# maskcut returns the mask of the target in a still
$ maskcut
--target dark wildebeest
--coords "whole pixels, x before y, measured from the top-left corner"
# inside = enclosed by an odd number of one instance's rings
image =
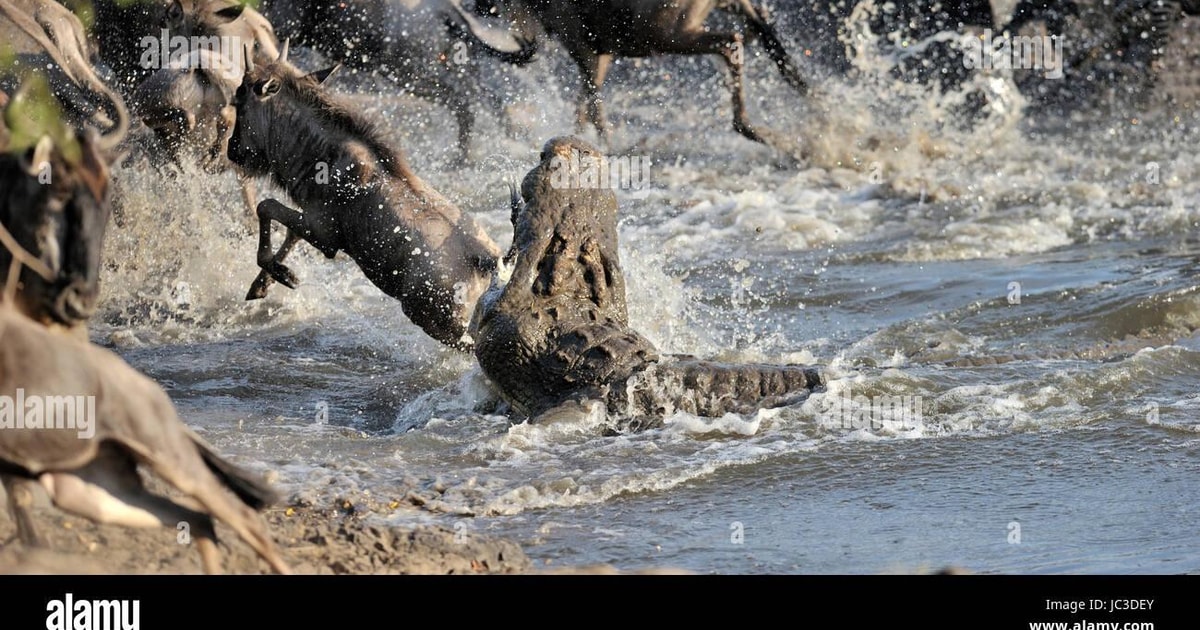
[[[330,258],[344,250],[376,286],[399,301],[406,315],[435,340],[463,350],[473,343],[464,335],[477,299],[487,287],[500,250],[473,220],[419,178],[411,169],[403,155],[389,146],[363,117],[333,97],[320,86],[332,70],[300,76],[286,64],[275,63],[248,68],[235,97],[236,125],[229,143],[229,158],[252,176],[270,176],[304,211],[298,212],[274,200],[262,200],[257,209],[260,225],[258,264],[263,270],[246,298],[263,298],[272,279],[294,289],[298,280],[282,261],[302,238]],[[278,222],[288,229],[288,237],[277,252],[271,251],[271,222]],[[286,42],[280,60],[286,60]]]
[[[1200,0],[1077,0],[1071,1],[1023,0],[1016,5],[1011,21],[1006,28],[1014,34],[1055,34],[1065,39],[1064,76],[1048,80],[1037,70],[1015,73],[1016,82],[1025,96],[1049,111],[1060,113],[1076,111],[1082,105],[1111,105],[1115,97],[1136,101],[1151,93],[1161,69],[1163,58],[1177,24],[1187,15],[1200,15]]]
[[[21,542],[33,546],[43,546],[30,513],[35,485],[43,487],[58,508],[98,522],[134,527],[191,527],[206,572],[220,572],[213,517],[225,522],[278,572],[289,572],[274,547],[264,522],[255,512],[275,499],[270,489],[252,475],[227,462],[180,421],[165,391],[109,351],[87,343],[85,325],[98,297],[103,238],[108,218],[109,167],[116,157],[111,151],[121,135],[98,138],[93,133],[70,130],[52,115],[51,97],[44,78],[15,94],[5,108],[0,161],[0,268],[7,272],[0,290],[0,395],[11,401],[42,396],[44,413],[35,424],[8,424],[26,411],[10,409],[0,434],[0,473]],[[146,490],[137,469],[143,464],[186,496],[173,500],[155,495]],[[124,111],[123,103],[115,101],[114,110]],[[32,146],[21,145],[34,137]]]
[[[360,70],[385,77],[407,92],[448,108],[453,112],[458,128],[458,147],[460,160],[467,160],[476,119],[475,108],[480,101],[487,101],[493,110],[503,116],[503,98],[496,92],[482,88],[478,60],[485,55],[507,63],[522,65],[532,60],[537,49],[535,42],[519,40],[506,30],[487,24],[461,7],[460,0],[346,0],[339,2],[320,0],[267,0],[262,3],[261,10],[274,26],[280,38],[289,39],[292,45],[308,47],[353,70]]]
[[[247,45],[265,61],[277,58],[278,44],[270,24],[261,14],[231,0],[145,0],[134,3],[115,3],[111,0],[101,0],[97,6],[96,32],[105,61],[114,68],[134,110],[176,165],[195,158],[209,173],[229,169],[225,146],[233,125],[232,95],[241,81],[242,55]],[[253,181],[238,173],[243,197],[248,212],[252,217],[257,200]]]
[[[117,85],[123,94],[131,94],[141,83],[158,70],[167,66],[171,56],[180,51],[184,55],[201,46],[210,48],[221,45],[220,37],[239,39],[226,54],[231,57],[240,57],[244,45],[254,43],[267,48],[263,53],[272,59],[278,52],[273,46],[274,36],[269,23],[257,12],[234,0],[141,0],[130,2],[119,0],[94,0],[95,20],[91,30],[101,61],[112,70]],[[165,46],[168,54],[164,57],[161,49]],[[163,40],[164,30],[168,39]]]
[[[552,409],[600,400],[624,428],[646,428],[677,411],[706,416],[751,412],[762,407],[781,406],[802,400],[823,382],[817,370],[800,366],[734,365],[701,360],[687,356],[660,356],[654,345],[629,325],[625,285],[618,252],[616,195],[610,188],[594,185],[598,171],[603,172],[605,158],[596,148],[577,138],[556,138],[545,144],[540,163],[525,178],[520,192],[525,204],[515,199],[513,216],[515,265],[508,283],[500,282],[481,299],[474,319],[475,353],[484,372],[516,412],[534,419]]]
[[[108,215],[106,196],[109,182],[106,155],[113,155],[128,131],[129,119],[123,102],[97,75],[89,62],[87,42],[80,22],[73,14],[50,0],[0,0],[0,22],[14,44],[26,42],[28,51],[39,50],[51,61],[51,68],[22,73],[26,80],[4,111],[8,127],[1,150],[22,152],[6,156],[7,176],[1,183],[0,220],[16,235],[17,243],[28,250],[45,254],[45,263],[54,273],[54,284],[47,284],[42,275],[25,272],[18,281],[25,288],[18,296],[18,307],[26,315],[45,325],[75,329],[93,314],[98,293],[99,255]],[[86,121],[107,129],[103,137],[77,139],[75,130],[58,120],[62,112],[47,76],[57,76],[71,82],[70,94],[103,100],[110,117]],[[0,269],[7,271],[12,258],[0,250]],[[101,107],[86,107],[99,113]]]
[[[710,30],[704,23],[716,9],[741,16],[761,42],[788,84],[802,94],[807,94],[808,86],[762,8],[746,0],[477,0],[477,11],[498,13],[514,21],[522,31],[527,31],[538,25],[564,46],[581,71],[583,84],[577,115],[580,131],[589,122],[596,128],[603,142],[607,142],[608,132],[602,104],[601,91],[614,57],[644,57],[666,54],[697,55],[720,55],[729,69],[733,112],[733,127],[740,134],[753,141],[769,144],[766,131],[750,124],[745,107],[743,33]]]

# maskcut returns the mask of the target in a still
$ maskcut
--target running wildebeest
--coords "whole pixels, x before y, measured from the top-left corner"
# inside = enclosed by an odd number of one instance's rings
[[[1006,28],[1013,34],[1055,34],[1066,39],[1064,67],[1065,76],[1049,81],[1037,70],[1017,73],[1015,78],[1023,94],[1046,111],[1062,114],[1075,111],[1082,105],[1112,105],[1114,99],[1132,99],[1135,103],[1150,94],[1161,71],[1162,63],[1177,26],[1186,16],[1200,15],[1200,3],[1196,0],[1075,0],[1071,1],[1023,0],[1018,3]]]
[[[175,165],[194,159],[208,172],[219,172],[229,168],[225,145],[233,125],[232,95],[241,81],[242,55],[247,46],[264,61],[278,57],[278,43],[269,22],[259,12],[231,0],[143,0],[132,4],[99,0],[95,30],[104,61],[112,67],[137,116],[150,130]],[[257,197],[253,181],[237,172],[247,213],[253,215]]]
[[[757,128],[750,123],[745,107],[743,33],[709,30],[704,23],[714,11],[719,10],[742,17],[760,41],[788,84],[802,95],[807,94],[808,86],[763,9],[749,0],[561,0],[553,2],[538,0],[477,0],[477,11],[502,15],[518,24],[519,30],[526,31],[538,25],[562,44],[579,67],[583,83],[577,113],[579,131],[588,123],[595,127],[602,141],[607,143],[608,131],[602,103],[601,91],[614,57],[644,57],[667,54],[720,56],[728,67],[734,130],[750,140],[770,145],[767,130]]]
[[[144,47],[138,49],[142,67],[151,73],[138,83],[131,99],[134,109],[145,124],[152,129],[176,160],[187,146],[203,153],[202,163],[213,171],[228,165],[224,159],[225,143],[232,128],[232,95],[241,81],[242,55],[247,47],[264,62],[278,57],[278,43],[270,24],[258,12],[227,0],[171,0],[164,8],[165,27],[172,41],[162,51]],[[160,29],[152,35],[144,35],[144,44],[152,44],[163,36]]]
[[[95,18],[91,31],[102,62],[112,70],[117,85],[123,94],[132,94],[136,87],[156,71],[167,66],[172,57],[182,57],[199,48],[215,49],[227,45],[221,38],[229,38],[229,50],[222,51],[239,65],[243,47],[255,43],[264,48],[263,54],[272,59],[278,53],[270,24],[261,14],[234,0],[140,0],[133,2],[118,0],[94,0]]]
[[[103,240],[108,217],[109,170],[120,135],[97,138],[92,131],[72,131],[53,115],[52,98],[44,79],[33,87],[16,92],[5,107],[0,162],[0,264],[6,272],[0,291],[0,429],[0,473],[21,542],[31,546],[44,546],[30,516],[34,486],[40,485],[58,508],[98,522],[135,527],[167,527],[173,529],[185,522],[195,538],[205,572],[220,572],[213,516],[229,525],[278,572],[289,573],[257,511],[275,499],[268,486],[222,458],[179,419],[166,392],[109,351],[89,344],[84,327],[98,296]],[[137,468],[143,464],[187,496],[173,501],[153,494],[144,487]],[[27,402],[45,399],[41,414],[26,416]],[[125,106],[117,99],[112,107],[120,113]],[[86,400],[81,408],[67,406]],[[33,137],[32,147],[21,145]]]
[[[292,45],[310,48],[352,70],[360,70],[387,78],[405,91],[451,110],[457,123],[459,160],[469,159],[471,140],[476,121],[475,107],[483,100],[501,116],[505,116],[502,97],[494,91],[482,88],[478,62],[480,56],[488,56],[509,64],[522,65],[532,60],[537,49],[536,43],[519,39],[504,29],[488,24],[463,9],[459,0],[345,0],[337,3],[320,0],[265,0],[260,7],[281,38],[289,39]]]
[[[122,99],[99,79],[89,62],[82,24],[73,14],[49,0],[0,0],[0,23],[11,29],[9,42],[26,41],[49,58],[52,68],[22,74],[26,79],[4,110],[5,141],[2,150],[21,153],[6,156],[7,169],[0,183],[0,221],[9,226],[22,248],[44,254],[44,264],[55,273],[54,284],[47,285],[42,274],[25,273],[8,281],[19,281],[24,288],[17,298],[17,307],[27,316],[44,325],[76,329],[93,314],[97,297],[101,246],[109,216],[106,202],[109,180],[107,156],[114,155],[129,128],[129,118]],[[63,123],[61,108],[47,76],[61,76],[75,87],[68,94],[102,99],[111,119],[91,121],[106,128],[104,135],[94,140]],[[10,259],[6,251],[0,251],[0,268],[8,271]]]
[[[481,299],[472,323],[476,356],[486,376],[515,411],[536,420],[548,411],[599,400],[622,429],[651,427],[678,410],[704,416],[751,412],[759,408],[786,405],[802,400],[823,382],[817,369],[798,366],[734,365],[701,360],[688,356],[661,356],[653,344],[629,325],[625,284],[617,243],[617,198],[610,188],[592,185],[605,157],[596,148],[577,138],[554,138],[544,146],[540,164],[528,173],[520,189],[524,203],[514,197],[514,267],[507,283],[499,281]]]
[[[464,334],[477,299],[487,287],[500,250],[471,217],[458,209],[413,172],[402,154],[389,146],[363,117],[320,87],[333,69],[300,76],[285,62],[288,46],[285,41],[279,62],[247,67],[235,98],[236,124],[229,142],[229,158],[252,176],[270,176],[304,212],[298,212],[271,198],[258,204],[259,232],[258,265],[264,270],[249,291],[247,299],[264,298],[272,279],[294,289],[299,281],[282,262],[300,240],[306,240],[329,259],[344,250],[378,288],[399,301],[405,314],[419,327],[439,342],[464,350],[473,344]],[[279,222],[289,233],[278,251],[271,252],[271,222]]]

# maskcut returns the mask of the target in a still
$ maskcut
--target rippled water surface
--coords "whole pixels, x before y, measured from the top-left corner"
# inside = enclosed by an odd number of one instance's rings
[[[92,335],[165,385],[188,419],[223,450],[253,467],[277,469],[288,493],[319,498],[366,491],[403,502],[393,522],[431,521],[514,538],[540,563],[612,563],[622,568],[673,566],[704,572],[881,572],[960,565],[979,572],[1183,572],[1200,570],[1200,391],[1200,285],[1197,281],[1200,118],[1191,95],[1159,94],[1142,108],[1054,118],[1021,111],[1021,98],[1003,76],[989,84],[996,109],[970,126],[947,123],[950,96],[876,80],[824,82],[809,104],[789,93],[762,58],[751,62],[751,114],[805,148],[797,165],[732,133],[718,68],[706,62],[620,63],[608,89],[616,152],[651,158],[650,190],[620,191],[622,248],[633,324],[664,350],[729,360],[820,364],[828,371],[828,390],[794,407],[715,419],[674,416],[659,430],[602,439],[600,417],[568,417],[532,427],[475,411],[488,394],[474,362],[427,339],[345,258],[329,262],[303,245],[291,261],[303,284],[296,292],[276,285],[265,302],[241,300],[255,275],[255,242],[233,180],[190,173],[171,181],[136,166],[119,172],[125,205],[109,240],[104,309]],[[446,112],[419,101],[362,93],[355,98],[411,156],[416,170],[478,219],[503,247],[509,243],[505,181],[530,169],[545,138],[571,131],[572,78],[540,80],[564,65],[552,55],[509,84],[525,98],[515,111],[528,128],[511,137],[485,112],[473,166],[452,165],[453,122]],[[909,402],[898,416],[862,404],[890,397]]]

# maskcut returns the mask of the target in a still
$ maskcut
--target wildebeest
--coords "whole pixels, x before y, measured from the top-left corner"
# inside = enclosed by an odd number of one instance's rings
[[[282,261],[300,240],[307,241],[329,258],[344,250],[376,286],[399,301],[406,315],[429,335],[447,345],[466,350],[472,342],[464,336],[475,302],[486,288],[500,252],[495,244],[474,221],[419,178],[401,153],[390,147],[364,118],[320,87],[332,70],[299,76],[286,61],[286,41],[279,62],[247,68],[235,98],[236,124],[229,142],[229,158],[252,176],[270,176],[304,212],[298,212],[273,199],[261,201],[257,209],[260,226],[258,264],[264,271],[249,291],[247,299],[263,298],[272,279],[294,289],[298,281]],[[288,236],[277,252],[271,250],[271,222],[278,222],[288,229]]]
[[[111,66],[139,119],[149,128],[174,163],[181,164],[195,159],[208,172],[218,172],[231,167],[225,156],[226,143],[233,126],[232,95],[241,81],[242,55],[247,48],[267,61],[278,56],[278,43],[269,22],[259,12],[231,0],[145,0],[131,4],[102,0],[97,3],[97,21],[94,29],[105,62]],[[253,181],[238,173],[246,209],[252,216],[257,199]]]
[[[18,278],[9,278],[8,285],[20,284],[24,289],[17,295],[17,308],[43,325],[74,329],[88,319],[95,310],[99,290],[100,250],[109,216],[107,200],[109,181],[107,160],[103,153],[109,149],[103,140],[60,134],[65,146],[56,151],[50,135],[41,135],[35,144],[26,148],[14,147],[3,158],[6,165],[0,180],[0,223],[9,226],[16,242],[26,249],[40,254],[39,260],[52,274],[52,280],[26,269]],[[11,112],[44,107],[40,104],[26,104],[26,93],[18,92],[5,111]],[[7,271],[12,260],[7,251],[0,249],[0,269]],[[9,131],[18,140],[23,134],[20,128]]]
[[[1060,113],[1076,110],[1081,104],[1111,104],[1113,97],[1139,99],[1149,94],[1158,77],[1164,56],[1177,25],[1187,15],[1200,15],[1200,3],[1195,0],[1079,0],[1059,2],[1048,0],[1022,0],[1015,8],[1007,29],[1014,34],[1054,34],[1065,39],[1065,76],[1057,80],[1047,80],[1037,71],[1017,73],[1016,80],[1022,91],[1030,100],[1048,110]]]
[[[91,33],[96,42],[100,59],[113,73],[117,84],[123,94],[132,94],[138,85],[156,71],[168,65],[172,57],[183,57],[199,47],[213,48],[223,45],[222,38],[234,40],[224,52],[238,62],[244,46],[255,43],[265,48],[263,53],[272,59],[277,53],[270,25],[262,15],[234,0],[140,0],[133,2],[118,0],[94,0],[95,18]]]
[[[110,351],[52,331],[19,314],[5,298],[0,298],[0,395],[13,404],[0,419],[0,471],[21,542],[31,546],[44,546],[31,518],[32,485],[41,485],[58,508],[98,522],[133,527],[162,527],[178,530],[184,524],[199,550],[205,572],[220,573],[213,517],[227,524],[278,573],[291,572],[277,552],[265,524],[255,510],[274,501],[273,492],[253,476],[226,461],[181,422],[166,392]],[[169,500],[145,489],[138,471],[139,465],[144,465],[186,496]],[[44,400],[44,415],[34,422],[13,401]]]
[[[4,143],[6,170],[0,185],[0,220],[15,234],[17,245],[42,255],[42,261],[54,274],[54,284],[47,284],[42,274],[23,273],[18,280],[25,289],[19,294],[18,306],[24,314],[43,324],[74,329],[92,315],[98,295],[99,257],[108,217],[109,160],[129,129],[128,115],[123,100],[99,79],[89,62],[82,24],[73,14],[48,0],[0,0],[0,23],[11,26],[13,43],[21,36],[50,58],[52,72],[40,70],[23,74],[25,81],[4,109]],[[87,94],[104,101],[103,108],[112,113],[105,134],[97,138],[82,134],[63,121],[59,102],[52,93],[47,74],[63,76],[74,85],[73,95]],[[0,251],[0,268],[8,270],[11,259],[6,251]]]
[[[751,140],[768,144],[767,131],[753,126],[747,117],[744,89],[744,37],[742,33],[709,30],[704,23],[716,9],[742,17],[760,41],[788,84],[802,94],[807,94],[808,86],[762,8],[747,0],[562,0],[551,2],[540,0],[479,0],[476,6],[480,12],[496,12],[514,21],[522,32],[538,25],[562,44],[579,67],[583,85],[577,112],[579,130],[589,123],[595,127],[602,140],[607,142],[608,131],[602,103],[601,91],[614,57],[643,57],[668,54],[695,55],[719,55],[730,71],[729,87],[732,98],[734,130]]]
[[[224,459],[180,421],[165,391],[110,352],[90,344],[83,329],[98,296],[103,239],[108,216],[108,167],[116,157],[110,150],[120,137],[97,138],[92,131],[64,130],[50,107],[51,96],[43,78],[41,90],[25,89],[14,94],[4,111],[4,145],[0,147],[0,265],[6,272],[0,294],[0,397],[0,473],[21,541],[31,546],[43,545],[30,514],[34,485],[40,485],[59,508],[98,522],[135,527],[189,527],[207,573],[220,572],[213,517],[227,523],[278,572],[288,572],[256,510],[275,500],[272,491],[261,482]],[[143,464],[186,496],[175,501],[152,494],[143,485],[138,466]],[[30,399],[41,401],[37,415],[26,415]],[[112,104],[117,111],[125,108],[119,100]]]
[[[449,108],[454,114],[458,128],[459,160],[468,160],[478,103],[484,101],[503,116],[503,104],[500,95],[482,88],[478,64],[480,56],[490,56],[503,62],[520,65],[531,61],[537,49],[536,43],[518,39],[505,30],[485,23],[462,8],[459,0],[346,0],[339,2],[316,0],[283,1],[266,0],[260,8],[282,38],[290,39],[292,45],[308,47],[352,70],[361,70],[383,76],[414,95]]]
[[[242,54],[248,49],[265,61],[278,57],[278,43],[270,24],[258,12],[227,0],[171,0],[164,5],[160,2],[164,26],[152,34],[143,35],[144,46],[137,48],[141,67],[151,73],[140,81],[132,92],[133,107],[145,124],[152,129],[177,160],[186,145],[203,152],[203,163],[213,169],[219,168],[224,156],[224,144],[232,128],[232,95],[241,81]],[[163,44],[157,42],[164,37],[163,28],[169,41]]]

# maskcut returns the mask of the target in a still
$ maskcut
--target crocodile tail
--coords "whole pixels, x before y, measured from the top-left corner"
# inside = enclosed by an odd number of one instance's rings
[[[630,416],[668,415],[680,411],[713,418],[728,413],[751,413],[758,409],[785,406],[804,400],[810,393],[824,386],[824,379],[818,368],[791,365],[733,364],[702,360],[686,356],[673,356],[651,366],[630,378],[624,387],[614,392],[617,409],[609,409]]]

